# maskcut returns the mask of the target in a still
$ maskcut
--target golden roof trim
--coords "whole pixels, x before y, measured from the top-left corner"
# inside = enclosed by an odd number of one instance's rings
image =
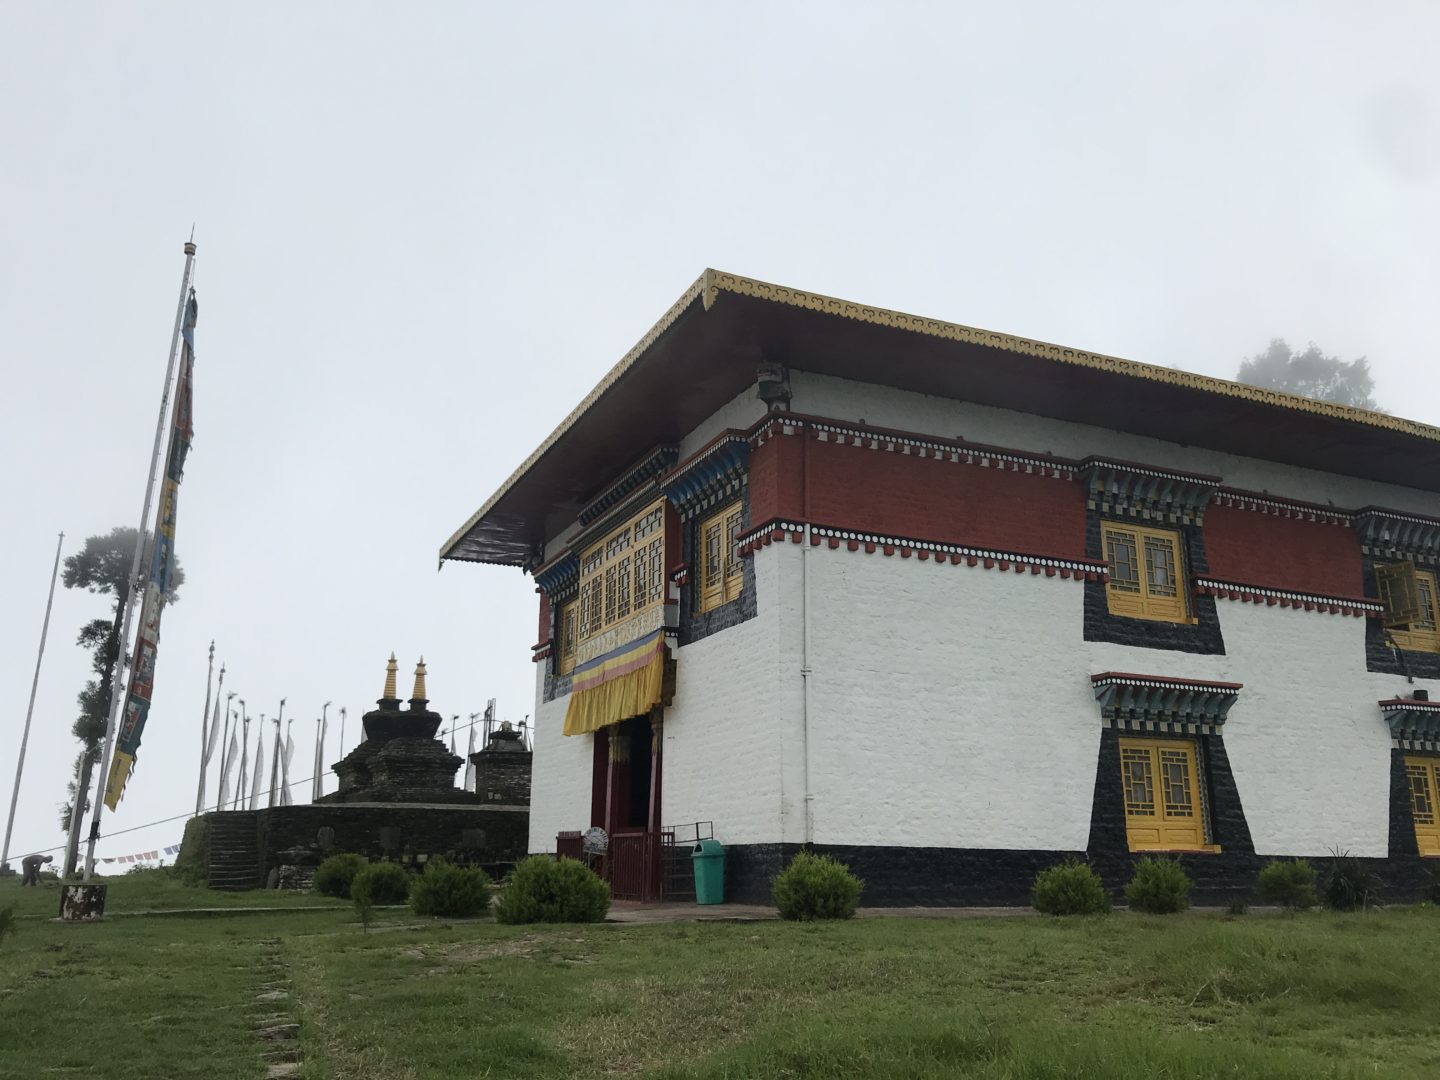
[[[1256,402],[1363,423],[1440,442],[1440,428],[1383,413],[1179,370],[908,314],[839,299],[708,269],[702,280],[706,282],[705,308],[711,307],[722,290],[846,318],[965,343],[987,346],[1105,372],[1126,375]]]
[[[1128,376],[1272,406],[1345,420],[1440,442],[1440,428],[1391,415],[1170,368],[866,305],[707,268],[668,310],[459,529],[439,548],[441,561],[511,488],[634,363],[698,296],[707,312],[724,292],[785,304],[821,313],[963,343],[986,346],[1097,371]]]
[[[479,510],[473,515],[441,546],[439,557],[442,563],[448,553],[498,502],[512,487],[569,429],[633,364],[703,291],[708,279],[714,272],[707,269],[627,353],[610,370],[590,392],[500,486]]]

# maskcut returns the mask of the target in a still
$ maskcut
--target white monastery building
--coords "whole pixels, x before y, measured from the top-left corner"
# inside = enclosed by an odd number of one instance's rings
[[[1248,894],[1268,858],[1346,852],[1371,861],[1392,898],[1416,894],[1440,852],[1440,702],[1428,700],[1440,677],[1440,429],[1387,415],[890,311],[708,270],[441,549],[441,559],[511,565],[533,576],[539,596],[530,852],[576,852],[578,832],[599,825],[610,837],[604,867],[618,897],[660,898],[684,876],[695,829],[725,844],[727,899],[766,901],[772,876],[802,847],[838,856],[865,880],[867,904],[1024,904],[1035,871],[1069,856],[1085,859],[1116,889],[1144,852],[1177,852],[1203,904]]]

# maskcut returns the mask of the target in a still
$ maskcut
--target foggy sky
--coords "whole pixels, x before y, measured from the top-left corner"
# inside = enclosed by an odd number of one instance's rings
[[[437,549],[707,265],[849,299],[1225,377],[1273,336],[1372,361],[1380,403],[1405,416],[1440,424],[1440,375],[1430,356],[1440,328],[1440,92],[1433,62],[1440,24],[1433,4],[1327,5],[1308,3],[1227,6],[851,4],[362,5],[7,4],[0,11],[0,435],[6,615],[0,622],[0,683],[11,695],[0,726],[0,800],[8,801],[57,531],[73,552],[87,535],[136,523],[188,232],[196,224],[198,303],[194,442],[178,504],[177,550],[188,580],[163,624],[154,703],[134,779],[107,833],[191,811],[209,640],[254,718],[287,696],[302,776],[322,701],[349,706],[348,751],[395,649],[404,681],[423,652],[433,708],[448,716],[479,711],[491,695],[514,722],[533,710],[534,583],[514,569],[435,563]],[[74,636],[107,602],[61,589],[56,601],[11,856],[62,842],[55,816],[77,745],[69,731],[89,665]],[[100,855],[128,854],[179,842],[181,821],[105,838]]]

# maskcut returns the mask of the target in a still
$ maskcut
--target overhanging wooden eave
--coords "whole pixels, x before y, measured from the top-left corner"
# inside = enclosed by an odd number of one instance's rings
[[[753,381],[755,363],[762,358],[788,364],[791,368],[1036,414],[1191,445],[1428,490],[1440,490],[1440,428],[1386,414],[843,300],[707,269],[472,517],[442,545],[439,558],[533,566],[538,546],[623,466],[657,441],[676,441]],[[631,430],[643,417],[645,430]]]

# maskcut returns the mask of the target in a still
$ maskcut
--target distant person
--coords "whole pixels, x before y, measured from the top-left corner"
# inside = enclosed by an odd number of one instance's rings
[[[21,885],[39,886],[39,872],[41,867],[53,861],[53,856],[48,855],[34,855],[26,856],[22,861],[23,875]]]

